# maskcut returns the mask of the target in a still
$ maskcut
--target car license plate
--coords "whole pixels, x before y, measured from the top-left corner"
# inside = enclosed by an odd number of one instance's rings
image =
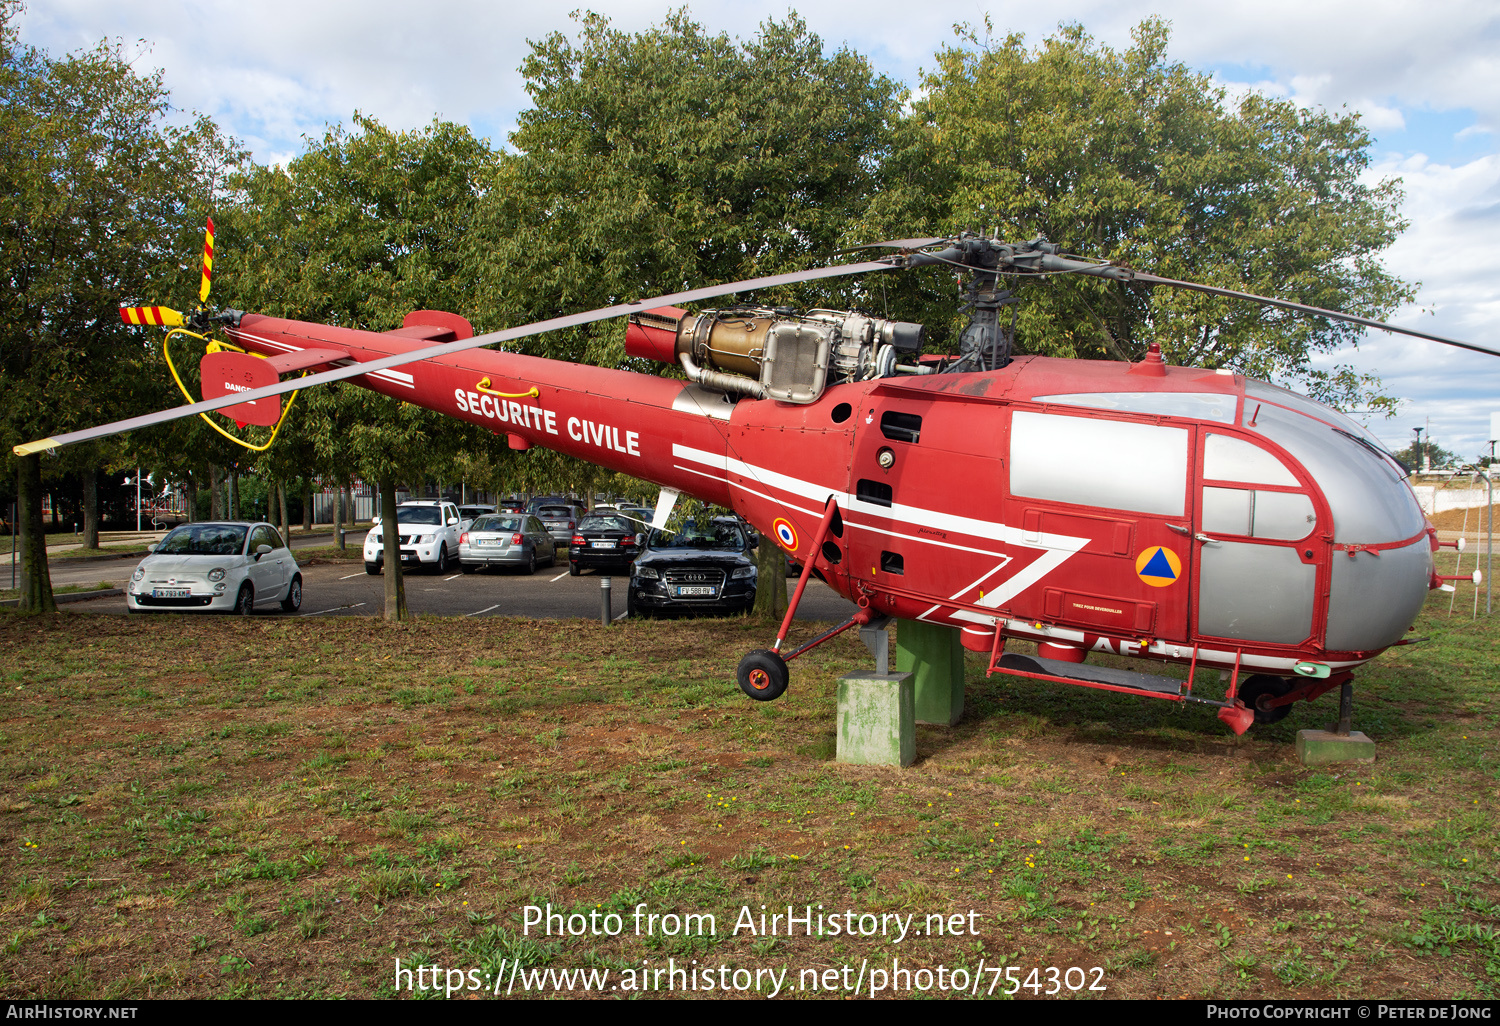
[[[500,539],[478,539],[476,543],[480,546],[487,547],[499,545],[500,543]]]
[[[612,549],[616,547],[616,542],[609,540],[596,540],[590,542],[590,547],[597,549]]]
[[[674,593],[679,597],[710,596],[714,595],[716,589],[712,586],[677,586]]]
[[[153,589],[152,598],[186,598],[191,596],[191,589],[181,588],[174,588],[170,589]]]

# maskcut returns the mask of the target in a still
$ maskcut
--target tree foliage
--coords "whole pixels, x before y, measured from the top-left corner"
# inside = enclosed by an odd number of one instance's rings
[[[633,35],[616,30],[600,15],[583,16],[577,42],[557,33],[536,44],[522,68],[534,107],[522,113],[511,141],[519,152],[508,156],[485,200],[482,313],[488,323],[515,323],[700,284],[792,270],[834,249],[848,220],[864,211],[898,106],[899,88],[846,47],[825,55],[822,42],[794,15],[784,22],[769,21],[746,43],[710,33],[678,11],[659,27]],[[561,339],[544,337],[527,343],[538,351],[614,366],[623,358],[618,325]]]
[[[1122,53],[1097,44],[1078,26],[1066,27],[1032,51],[1017,34],[995,42],[972,34],[940,52],[882,170],[882,188],[858,233],[876,237],[983,229],[1017,241],[1042,235],[1082,255],[1106,258],[1155,273],[1380,318],[1411,298],[1414,289],[1383,270],[1377,256],[1401,232],[1398,183],[1364,184],[1370,140],[1354,114],[1307,109],[1254,92],[1234,103],[1209,78],[1167,58],[1168,29],[1153,18],[1136,27],[1133,45]],[[1292,382],[1328,400],[1351,402],[1369,383],[1346,371],[1318,371],[1311,357],[1357,340],[1359,328],[1184,291],[1145,288],[1078,277],[1061,277],[1024,287],[1018,334],[1022,352],[1136,360],[1155,341],[1173,363],[1234,368],[1257,377]],[[928,285],[905,283],[903,288],[940,320],[940,296]]]
[[[336,126],[284,168],[258,167],[243,180],[245,202],[232,212],[229,264],[236,301],[264,314],[376,331],[399,328],[405,314],[415,309],[440,309],[470,315],[478,289],[464,247],[494,155],[487,144],[459,125],[436,121],[422,131],[398,132],[356,113],[353,132]],[[262,456],[262,471],[275,480],[295,476],[299,463],[344,484],[354,475],[379,484],[392,503],[397,482],[443,479],[453,472],[465,448],[488,454],[498,448],[492,435],[448,417],[349,385],[315,390],[298,398],[303,408],[289,421],[282,453]],[[398,558],[386,561],[387,618],[400,619],[406,608]]]
[[[117,46],[106,44],[59,59],[17,42],[12,23],[16,5],[0,5],[0,319],[0,445],[6,470],[17,471],[12,445],[155,407],[160,396],[152,375],[152,341],[122,325],[117,311],[121,301],[169,301],[197,286],[195,251],[181,247],[184,214],[202,183],[208,158],[234,154],[210,120],[201,119],[184,128],[166,125],[167,93],[160,74],[140,76]],[[41,546],[40,467],[24,471],[28,507],[20,519],[36,549],[27,562],[26,606],[49,609],[52,600]],[[91,446],[68,454],[48,469],[96,469],[102,451]]]

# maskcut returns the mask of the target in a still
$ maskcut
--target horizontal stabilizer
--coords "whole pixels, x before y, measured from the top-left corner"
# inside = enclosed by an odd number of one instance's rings
[[[351,355],[348,350],[325,346],[275,355],[265,358],[263,362],[271,366],[279,374],[277,375],[331,365],[337,361],[349,359]]]

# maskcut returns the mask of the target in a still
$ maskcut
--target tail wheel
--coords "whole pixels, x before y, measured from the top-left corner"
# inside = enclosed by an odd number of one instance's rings
[[[789,680],[789,671],[785,662],[778,654],[767,650],[758,650],[748,653],[739,663],[737,674],[739,686],[746,695],[757,701],[773,701],[786,691]]]
[[[1270,707],[1269,701],[1284,696],[1293,690],[1294,684],[1287,679],[1266,675],[1253,675],[1239,688],[1238,695],[1247,708],[1253,709],[1255,724],[1271,724],[1283,719],[1291,712],[1291,704]]]

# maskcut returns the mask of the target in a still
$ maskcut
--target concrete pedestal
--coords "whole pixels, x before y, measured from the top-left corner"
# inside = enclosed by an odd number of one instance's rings
[[[837,725],[837,761],[854,764],[909,766],[915,761],[915,721],[914,684],[912,673],[881,674],[853,673],[840,678],[838,688]]]
[[[1321,730],[1301,730],[1297,732],[1296,749],[1301,764],[1310,766],[1344,763],[1373,763],[1375,759],[1375,743],[1360,731],[1351,731],[1347,736]]]
[[[918,723],[952,726],[958,723],[963,713],[965,677],[964,653],[958,629],[920,621],[900,620],[897,630],[896,668],[898,672],[911,671],[915,676],[915,697],[916,719]]]

